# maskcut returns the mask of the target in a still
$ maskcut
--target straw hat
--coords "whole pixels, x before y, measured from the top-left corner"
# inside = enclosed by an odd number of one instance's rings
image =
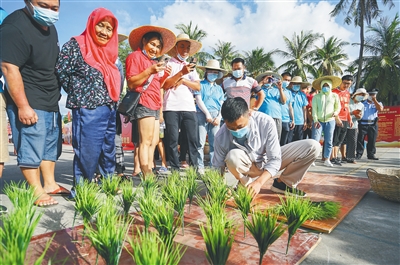
[[[326,80],[330,80],[332,83],[332,88],[334,88],[338,87],[341,83],[341,78],[340,78],[336,76],[323,76],[313,81],[312,86],[317,90],[321,90],[321,81]]]
[[[301,88],[299,89],[303,89],[308,87],[311,86],[311,83],[307,82],[303,82],[301,85]]]
[[[217,70],[222,72],[224,76],[227,72],[227,71],[221,68],[220,69],[220,64],[218,60],[212,59],[210,59],[205,66],[198,66],[196,67],[204,71],[206,71],[208,69]]]
[[[256,77],[257,82],[259,82],[263,80],[266,76],[271,76],[276,79],[282,80],[282,76],[277,73],[276,73],[272,71],[267,71],[261,74]]]
[[[128,40],[128,36],[124,34],[120,34],[119,32],[118,37],[118,43],[120,43],[126,40],[127,38]]]
[[[157,32],[161,34],[163,41],[163,47],[160,53],[162,55],[166,53],[174,46],[176,42],[175,43],[176,38],[174,33],[170,30],[166,28],[156,26],[146,25],[134,29],[130,32],[129,37],[129,43],[132,50],[134,51],[138,48],[142,46],[142,39],[145,34],[149,32]]]
[[[288,86],[289,88],[294,84],[300,84],[301,88],[303,87],[303,89],[305,85],[309,83],[307,82],[303,82],[301,77],[299,76],[294,76],[290,82]]]
[[[364,94],[364,96],[363,100],[366,100],[368,97],[368,93],[365,88],[360,88],[358,89],[357,89],[351,97],[353,98],[358,95],[363,94]]]
[[[174,46],[180,41],[186,41],[190,42],[191,45],[190,46],[189,56],[191,56],[195,54],[201,49],[202,45],[201,43],[195,40],[190,39],[188,35],[184,33],[180,33],[176,38],[176,41]],[[176,51],[175,47],[168,52],[168,54],[169,56],[174,57],[177,55]]]

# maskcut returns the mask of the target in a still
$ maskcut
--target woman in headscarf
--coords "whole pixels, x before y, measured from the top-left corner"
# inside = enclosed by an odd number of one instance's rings
[[[66,107],[72,109],[72,143],[75,154],[73,163],[74,169],[74,185],[80,183],[82,177],[90,181],[93,179],[97,165],[103,176],[107,177],[114,174],[115,164],[115,145],[114,141],[116,130],[116,105],[119,99],[121,78],[119,71],[115,64],[118,56],[118,36],[117,32],[118,22],[112,12],[104,8],[97,8],[90,14],[85,31],[81,35],[73,37],[63,45],[56,67],[56,72],[63,89],[68,93]]]
[[[315,95],[312,100],[312,114],[313,120],[312,139],[319,141],[323,130],[324,136],[324,150],[323,154],[324,166],[331,167],[333,166],[330,161],[330,157],[332,150],[333,134],[338,116],[341,107],[338,94],[332,93],[332,88],[338,87],[341,82],[341,78],[334,76],[324,76],[315,80],[312,85],[314,89],[321,91],[320,93]]]
[[[135,110],[135,114],[133,118],[137,120],[139,136],[139,147],[138,154],[141,171],[144,178],[152,172],[154,151],[159,139],[160,111],[162,104],[161,90],[163,77],[166,71],[169,72],[165,65],[164,61],[157,62],[156,59],[170,50],[175,44],[176,38],[173,32],[165,28],[154,26],[141,26],[131,31],[129,38],[129,42],[131,47],[134,52],[129,55],[126,60],[126,77],[129,89],[141,93],[139,103]]]

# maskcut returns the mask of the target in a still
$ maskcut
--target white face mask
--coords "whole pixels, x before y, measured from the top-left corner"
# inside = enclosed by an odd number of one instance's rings
[[[58,12],[44,8],[35,6],[30,2],[29,2],[33,9],[33,13],[32,16],[40,25],[45,26],[51,26],[55,24],[58,21],[59,17],[59,12]]]

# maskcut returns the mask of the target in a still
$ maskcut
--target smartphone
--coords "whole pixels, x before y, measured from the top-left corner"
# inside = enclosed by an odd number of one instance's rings
[[[163,62],[165,66],[167,65],[171,57],[170,57],[167,55],[163,55],[159,60],[159,62]]]
[[[190,64],[194,64],[195,67],[197,64],[197,58],[193,57],[192,57],[189,63]]]

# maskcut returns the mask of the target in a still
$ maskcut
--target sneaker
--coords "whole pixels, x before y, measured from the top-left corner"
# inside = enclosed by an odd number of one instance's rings
[[[367,158],[370,160],[378,160],[380,159],[374,156],[371,156]]]
[[[314,166],[315,168],[316,165],[314,161],[311,165],[312,166]]]
[[[197,170],[198,174],[203,175],[205,174],[205,169],[203,168],[198,168]]]
[[[276,193],[285,194],[285,192],[287,192],[298,197],[306,197],[306,193],[305,192],[295,188],[289,187],[284,183],[282,182],[278,182],[275,178],[270,190]]]
[[[340,166],[342,166],[341,162],[340,162],[339,158],[335,158],[333,164]]]
[[[333,165],[328,159],[324,161],[324,166],[331,167],[333,167]]]
[[[348,161],[346,157],[342,157],[341,159],[341,163],[347,163]]]
[[[362,159],[361,158],[361,155],[356,155],[355,159],[358,160]]]
[[[160,174],[164,174],[168,173],[168,169],[165,167],[161,166],[158,170],[157,173]]]
[[[351,163],[356,164],[356,161],[353,159],[347,159],[347,163]]]

